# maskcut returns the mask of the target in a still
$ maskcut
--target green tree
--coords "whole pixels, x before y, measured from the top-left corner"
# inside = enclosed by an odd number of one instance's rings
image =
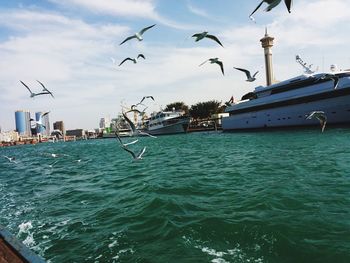
[[[197,119],[205,119],[210,118],[212,114],[219,113],[223,111],[224,109],[224,107],[222,107],[221,102],[215,100],[211,100],[211,101],[204,102],[200,102],[191,106],[191,107],[189,110],[189,112],[192,118]]]
[[[176,112],[177,111],[181,110],[185,112],[186,116],[189,112],[189,107],[183,102],[175,102],[171,103],[167,105],[166,104],[165,111],[171,111],[175,108]]]

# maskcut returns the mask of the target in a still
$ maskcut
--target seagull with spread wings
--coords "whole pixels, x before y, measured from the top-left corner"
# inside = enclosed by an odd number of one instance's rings
[[[45,95],[49,93],[45,91],[44,93],[44,91],[39,93],[36,93],[32,92],[32,91],[24,82],[20,80],[20,81],[27,89],[30,93],[30,97],[32,98],[36,97],[34,96]]]
[[[245,69],[235,67],[233,67],[237,70],[241,71],[245,73],[247,77],[246,81],[251,82],[255,81],[256,80],[255,76],[259,73],[259,71],[255,72],[253,76],[252,77],[250,72],[251,71],[249,71]]]
[[[209,61],[211,64],[215,64],[214,63],[220,66],[221,71],[224,76],[224,69],[222,61],[219,60],[219,58],[211,58],[207,60],[200,64],[199,66],[203,66],[202,65]]]
[[[280,4],[281,0],[263,0],[250,15],[249,17],[254,21],[254,18],[252,16],[261,6],[264,2],[268,4],[268,6],[265,10],[266,12],[270,11],[278,5]],[[286,6],[289,13],[291,12],[290,9],[291,11],[292,1],[294,0],[284,0]]]
[[[134,62],[135,65],[139,59],[140,58],[146,59],[144,58],[146,57],[142,54],[140,54],[136,57],[138,58],[132,58],[128,57],[123,60],[119,65],[120,66],[125,62],[129,60]]]
[[[222,43],[219,40],[216,36],[208,34],[209,33],[205,31],[201,33],[197,33],[191,36],[196,38],[195,41],[196,42],[205,38],[208,38],[213,40],[223,47]]]
[[[157,24],[153,24],[153,25],[143,28],[140,32],[138,32],[133,35],[128,37],[123,41],[119,44],[121,45],[129,40],[133,39],[134,38],[139,39],[137,40],[141,41],[143,40],[142,35],[148,30],[156,25]]]

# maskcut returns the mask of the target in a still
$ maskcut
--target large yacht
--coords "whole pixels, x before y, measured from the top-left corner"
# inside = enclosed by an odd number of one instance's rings
[[[187,132],[190,120],[188,116],[183,115],[183,113],[179,111],[162,111],[155,113],[151,114],[150,118],[149,118],[143,123],[145,131],[150,134],[154,135],[173,134],[179,133],[183,133]]]
[[[254,91],[250,92],[243,96],[240,102],[232,104],[225,109],[229,116],[222,119],[222,126],[224,131],[250,129],[296,126],[302,126],[319,125],[318,119],[306,119],[306,115],[313,111],[323,111],[327,117],[327,124],[350,124],[350,70],[344,70],[335,72],[306,75],[302,75],[273,85],[256,87]]]

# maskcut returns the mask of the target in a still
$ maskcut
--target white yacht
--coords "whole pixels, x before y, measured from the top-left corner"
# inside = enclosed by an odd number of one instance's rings
[[[151,117],[147,119],[144,123],[145,132],[154,135],[159,135],[170,134],[183,133],[187,132],[188,127],[191,119],[187,116],[183,115],[183,113],[179,111],[161,111],[156,113],[151,114]]]
[[[303,75],[275,84],[264,87],[262,86],[256,87],[254,91],[243,96],[241,101],[230,105],[225,110],[230,116],[222,118],[222,127],[224,131],[229,131],[249,129],[254,129],[284,127],[319,125],[319,121],[306,119],[305,115],[313,111],[324,111],[327,117],[327,124],[350,124],[350,70],[327,73],[320,73],[309,75]]]

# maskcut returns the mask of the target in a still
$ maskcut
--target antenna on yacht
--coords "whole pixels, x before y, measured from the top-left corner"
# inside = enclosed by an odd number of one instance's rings
[[[316,72],[311,70],[312,64],[308,65],[307,64],[307,63],[302,60],[299,55],[296,55],[296,62],[300,64],[303,68],[305,73],[308,74],[312,74]]]

